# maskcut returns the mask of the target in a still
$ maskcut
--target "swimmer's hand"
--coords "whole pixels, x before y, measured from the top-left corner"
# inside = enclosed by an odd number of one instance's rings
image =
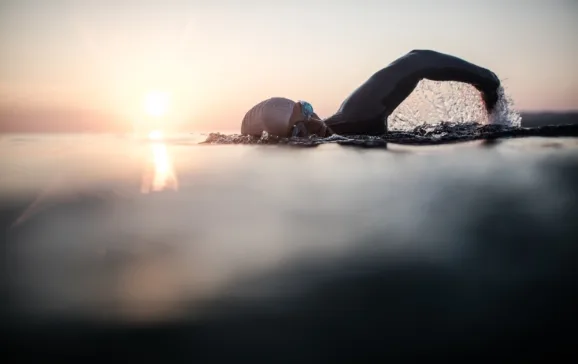
[[[487,85],[483,88],[478,86],[478,90],[481,92],[483,101],[487,110],[488,114],[492,113],[499,99],[498,91],[501,85],[501,81],[496,74],[490,71],[492,81]]]
[[[498,101],[499,97],[497,90],[495,90],[491,92],[482,92],[482,98],[486,108],[488,115],[492,113]]]

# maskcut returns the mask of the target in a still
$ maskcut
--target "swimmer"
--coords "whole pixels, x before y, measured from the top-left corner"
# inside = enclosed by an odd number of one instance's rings
[[[317,135],[323,137],[335,134],[381,135],[387,132],[387,118],[411,93],[422,79],[438,81],[456,81],[470,84],[479,90],[488,113],[492,112],[498,100],[498,91],[501,80],[491,71],[456,57],[430,50],[413,50],[374,74],[348,97],[333,116],[323,120],[315,113],[311,104],[305,101],[294,101],[285,98],[275,97],[261,102],[248,111],[242,122],[241,133],[245,135],[261,135],[263,131],[281,137]]]

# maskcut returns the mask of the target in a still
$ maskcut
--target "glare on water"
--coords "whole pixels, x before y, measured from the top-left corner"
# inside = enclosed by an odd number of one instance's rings
[[[148,135],[152,142],[150,145],[151,157],[151,165],[144,171],[141,189],[141,193],[148,193],[167,189],[178,190],[178,180],[169,154],[166,146],[162,140],[162,132],[154,130]]]

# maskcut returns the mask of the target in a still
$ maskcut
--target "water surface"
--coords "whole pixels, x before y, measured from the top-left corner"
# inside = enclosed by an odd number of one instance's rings
[[[3,276],[3,318],[12,332],[9,348],[37,346],[37,351],[56,358],[80,355],[86,342],[105,351],[117,351],[131,357],[230,360],[317,362],[342,358],[359,361],[370,358],[468,358],[475,355],[495,359],[493,348],[502,348],[513,357],[529,358],[569,350],[564,329],[574,325],[578,224],[578,139],[537,137],[423,146],[391,144],[377,148],[353,148],[329,142],[309,149],[282,145],[245,145],[199,144],[205,137],[182,135],[155,141],[108,135],[3,135],[0,139],[0,223],[5,265]],[[153,331],[156,345],[147,345],[132,332],[126,333],[127,328]]]

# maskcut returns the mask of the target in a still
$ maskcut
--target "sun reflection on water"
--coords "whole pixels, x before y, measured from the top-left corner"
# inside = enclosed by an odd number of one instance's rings
[[[171,158],[163,141],[163,136],[161,131],[156,130],[149,133],[149,140],[151,140],[150,148],[152,165],[147,168],[144,173],[141,188],[141,193],[146,193],[162,191],[167,189],[178,190],[178,181],[172,162]]]

